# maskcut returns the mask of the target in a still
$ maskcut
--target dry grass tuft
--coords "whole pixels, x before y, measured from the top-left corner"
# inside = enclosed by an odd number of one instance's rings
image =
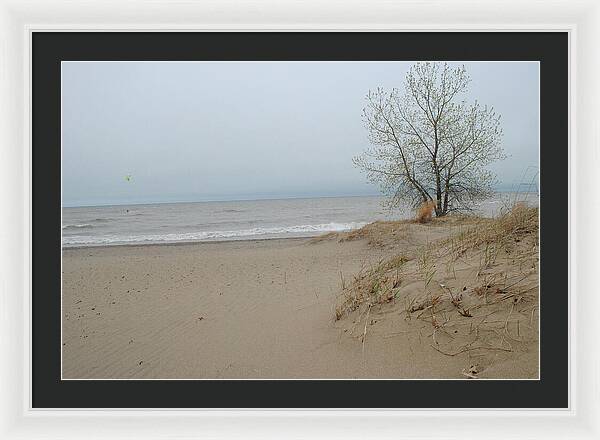
[[[538,207],[529,207],[523,203],[516,203],[496,219],[479,219],[474,226],[468,227],[453,237],[440,243],[443,246],[449,246],[457,257],[469,250],[484,246],[486,253],[486,259],[490,260],[494,258],[499,249],[521,241],[522,237],[533,234],[537,239],[538,226]]]
[[[356,240],[367,239],[368,243],[373,245],[380,246],[384,245],[386,241],[391,241],[402,238],[406,235],[406,231],[405,226],[407,222],[402,220],[398,221],[376,221],[354,230],[344,233],[340,235],[340,241],[352,241]]]
[[[396,221],[377,221],[368,224],[360,228],[344,232],[330,232],[311,239],[309,243],[316,244],[325,241],[332,240],[336,240],[340,242],[364,240],[371,246],[381,248],[392,245],[395,245],[398,241],[406,238],[408,231],[406,227],[410,221],[402,220]]]
[[[338,320],[344,316],[358,309],[361,305],[366,304],[370,307],[377,304],[382,304],[391,302],[394,298],[397,290],[402,284],[401,273],[401,268],[409,259],[400,255],[381,262],[376,266],[367,270],[361,270],[354,278],[351,284],[343,288],[342,294],[342,298],[335,312],[335,319]]]
[[[435,202],[431,201],[427,201],[422,203],[417,210],[416,217],[416,221],[419,223],[427,223],[431,221],[433,217],[433,213],[435,210]]]

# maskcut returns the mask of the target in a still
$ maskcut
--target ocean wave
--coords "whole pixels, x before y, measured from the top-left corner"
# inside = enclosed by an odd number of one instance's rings
[[[71,224],[63,225],[62,228],[63,230],[76,229],[87,228],[91,228],[95,227],[91,224],[86,223],[84,224]]]
[[[107,218],[101,217],[103,218],[95,218],[90,220],[86,219],[81,221],[87,221],[90,223],[78,223],[66,224],[62,226],[62,230],[80,229],[87,228],[93,228],[97,226],[100,227],[98,224],[108,223],[114,220],[113,218]]]
[[[261,227],[238,230],[220,231],[204,231],[184,233],[148,234],[129,236],[112,235],[82,236],[63,237],[63,245],[101,245],[133,243],[146,243],[204,241],[215,241],[233,239],[240,239],[258,237],[267,238],[271,236],[283,237],[288,236],[304,236],[317,235],[321,233],[345,231],[362,227],[367,223],[361,222],[339,223],[332,222],[323,224],[270,227]]]

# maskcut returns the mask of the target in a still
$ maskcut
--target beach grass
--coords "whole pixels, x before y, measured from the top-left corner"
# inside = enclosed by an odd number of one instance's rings
[[[473,216],[437,219],[412,231],[422,235],[423,228],[453,227],[453,233],[444,238],[425,242],[410,251],[382,260],[378,264],[358,272],[340,293],[334,315],[334,322],[348,320],[361,327],[365,321],[365,334],[360,336],[363,341],[366,336],[366,322],[375,310],[384,313],[401,314],[409,325],[407,333],[411,331],[411,325],[420,332],[428,328],[429,345],[436,351],[448,357],[466,353],[485,357],[483,353],[511,352],[523,349],[539,336],[533,318],[539,308],[539,236],[538,208],[516,203],[495,218],[480,218]],[[463,371],[465,376],[473,378],[492,362],[489,358],[477,368]]]

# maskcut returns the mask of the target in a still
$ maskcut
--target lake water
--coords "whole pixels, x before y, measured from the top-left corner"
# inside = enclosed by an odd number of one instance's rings
[[[357,228],[376,220],[387,220],[409,218],[414,215],[414,210],[404,207],[390,212],[382,206],[384,199],[378,196],[369,196],[241,201],[151,204],[62,208],[62,242],[64,247],[126,244],[169,243],[192,241],[213,241],[314,236],[331,231],[342,231]],[[487,216],[496,215],[507,200],[526,200],[537,205],[537,194],[497,193],[494,197],[478,205],[478,213]]]

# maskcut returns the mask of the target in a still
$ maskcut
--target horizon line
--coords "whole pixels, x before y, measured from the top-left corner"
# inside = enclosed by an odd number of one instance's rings
[[[278,200],[311,199],[334,198],[372,197],[384,196],[380,194],[356,194],[352,195],[336,195],[292,196],[279,196],[269,197],[271,196],[260,197],[252,196],[252,198],[213,199],[201,200],[184,200],[162,201],[135,202],[131,203],[111,203],[95,204],[73,205],[62,205],[63,208],[84,207],[120,206],[154,205],[157,204],[172,204],[195,203],[209,203],[259,201]],[[243,197],[241,196],[232,196],[235,197]]]

